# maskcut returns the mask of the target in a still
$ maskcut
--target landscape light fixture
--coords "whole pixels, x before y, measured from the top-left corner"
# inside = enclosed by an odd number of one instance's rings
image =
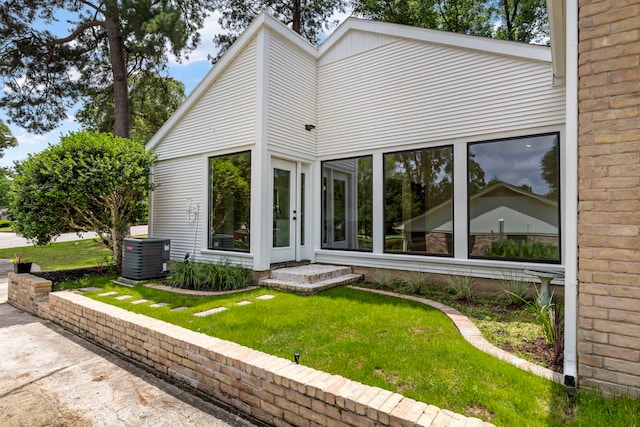
[[[300,353],[296,352],[294,354],[294,362],[297,364],[299,364]]]

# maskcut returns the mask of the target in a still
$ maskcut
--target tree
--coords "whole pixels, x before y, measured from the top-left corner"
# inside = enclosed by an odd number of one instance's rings
[[[553,139],[552,147],[545,153],[540,162],[541,170],[541,176],[547,184],[549,189],[545,196],[549,199],[558,201],[559,192],[559,175],[560,175],[558,163],[559,154],[558,151],[558,139],[557,137]]]
[[[14,177],[11,211],[15,220],[14,228],[16,232],[40,245],[48,244],[63,232],[96,232],[112,251],[119,272],[122,264],[122,243],[130,225],[142,219],[146,210],[146,197],[153,186],[150,179],[150,171],[156,157],[139,144],[132,144],[130,140],[104,133],[78,132],[62,137],[60,144],[50,146],[45,150],[16,165],[16,173]]]
[[[243,155],[232,155],[211,159],[211,188],[213,189],[211,197],[211,215],[210,219],[211,235],[226,232],[231,232],[247,225],[246,221],[249,215],[250,203],[250,183],[245,177],[243,172],[250,168],[241,166]]]
[[[0,158],[4,157],[4,150],[8,148],[14,147],[18,145],[17,139],[13,136],[10,130],[6,124],[0,118]]]
[[[169,118],[185,99],[185,87],[183,83],[170,77],[162,77],[153,72],[144,72],[129,78],[129,96],[131,132],[131,139],[145,144]],[[86,131],[109,132],[114,128],[115,116],[113,97],[113,87],[106,90],[93,90],[82,108],[76,113],[76,117]]]
[[[495,38],[528,43],[534,41],[540,43],[544,43],[549,37],[547,6],[546,0],[498,0],[497,12],[501,25],[497,26],[495,33]]]
[[[9,207],[10,197],[11,181],[8,175],[5,170],[0,170],[0,209],[4,209]]]
[[[355,0],[352,2],[354,14],[378,21],[387,22],[429,28],[437,28],[437,14],[434,8],[435,0],[422,0],[409,2],[405,1],[375,0]]]
[[[331,16],[336,12],[344,12],[347,0],[314,0],[310,1],[292,0],[287,1],[267,0],[252,1],[248,0],[213,0],[221,15],[218,22],[227,33],[218,35],[213,40],[219,48],[217,56],[213,57],[213,62],[217,61],[260,12],[264,10],[294,30],[312,43],[317,43],[324,27],[328,28],[337,25],[337,21],[330,21]]]
[[[114,132],[116,136],[129,137],[130,121],[128,93],[128,78],[142,70],[162,70],[166,66],[168,49],[178,57],[194,48],[199,41],[198,31],[215,0],[106,0],[99,2],[86,0],[5,0],[0,11],[0,77],[7,87],[0,101],[0,106],[6,108],[11,118],[20,126],[36,133],[43,133],[54,129],[66,116],[66,112],[89,88],[112,89],[114,105]],[[62,23],[70,29],[63,35],[55,35],[51,28]]]
[[[408,2],[384,0],[353,0],[354,13],[365,18],[408,25],[472,35],[498,38],[513,41],[546,43],[548,39],[547,9],[545,0],[421,0]]]

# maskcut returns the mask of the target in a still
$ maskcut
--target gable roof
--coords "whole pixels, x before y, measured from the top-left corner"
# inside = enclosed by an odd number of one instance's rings
[[[521,59],[545,62],[551,62],[551,50],[547,47],[467,35],[390,23],[381,22],[349,17],[319,46],[315,46],[281,22],[263,11],[254,20],[189,95],[183,103],[164,124],[146,145],[146,149],[154,149],[204,94],[255,37],[264,29],[268,29],[289,41],[297,48],[316,59],[320,59],[352,32],[363,32],[409,40],[483,52],[494,55],[515,57]]]

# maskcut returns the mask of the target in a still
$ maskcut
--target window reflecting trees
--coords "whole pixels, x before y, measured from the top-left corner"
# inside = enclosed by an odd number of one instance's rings
[[[453,151],[451,146],[384,154],[384,178],[385,252],[452,256],[453,249]]]
[[[250,251],[250,214],[251,152],[240,153],[213,157],[209,159],[209,198],[208,249],[232,250],[246,252]]]

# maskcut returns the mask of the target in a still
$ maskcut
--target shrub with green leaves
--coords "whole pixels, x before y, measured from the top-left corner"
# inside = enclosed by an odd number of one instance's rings
[[[218,264],[193,262],[176,263],[172,269],[167,281],[172,286],[185,289],[208,291],[222,291],[240,289],[251,286],[252,282],[251,271],[241,266],[225,261]]]

